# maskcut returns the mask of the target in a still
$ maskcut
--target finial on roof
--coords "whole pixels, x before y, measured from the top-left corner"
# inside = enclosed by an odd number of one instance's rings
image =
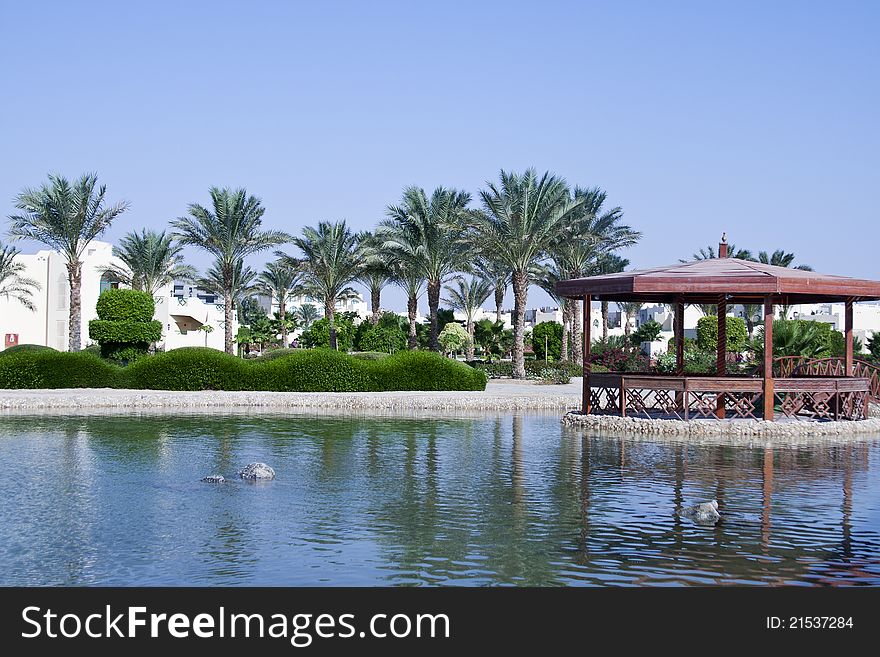
[[[718,255],[719,258],[726,258],[729,256],[726,232],[722,234],[721,240],[719,244]]]

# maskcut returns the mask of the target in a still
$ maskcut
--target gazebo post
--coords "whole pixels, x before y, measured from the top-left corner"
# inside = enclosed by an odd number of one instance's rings
[[[727,344],[727,324],[726,320],[727,312],[727,300],[726,296],[722,295],[719,300],[717,306],[717,334],[716,357],[716,376],[725,378],[726,374]],[[718,395],[716,411],[716,416],[720,419],[725,418],[725,399],[726,393],[722,393]]]
[[[677,297],[675,301],[674,318],[673,328],[676,359],[676,376],[681,378],[684,374],[684,311],[685,305],[682,297]],[[682,410],[686,402],[686,393],[682,392],[676,392],[676,406],[678,410]]]
[[[591,319],[590,315],[591,295],[585,295],[583,298],[583,368],[582,391],[582,414],[591,414],[590,393],[591,395],[590,382],[590,371],[591,367],[590,363],[591,347]]]
[[[845,301],[845,377],[853,377],[854,356],[853,313],[853,299],[848,297]]]
[[[763,374],[763,416],[764,420],[771,421],[774,419],[774,409],[775,399],[773,373],[773,330],[774,308],[772,301],[772,297],[767,296],[764,301],[764,351]]]
[[[684,312],[685,304],[680,296],[675,300],[674,321],[673,327],[676,358],[676,376],[682,376],[684,373]]]

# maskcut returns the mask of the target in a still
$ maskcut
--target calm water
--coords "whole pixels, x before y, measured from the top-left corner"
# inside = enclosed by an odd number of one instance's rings
[[[0,454],[5,470],[0,480],[0,585],[412,585],[416,584],[519,585],[677,585],[727,583],[880,584],[880,440],[797,448],[701,446],[588,436],[562,428],[556,414],[431,420],[293,416],[65,417],[0,417]],[[217,472],[230,477],[245,463],[260,460],[273,465],[278,480],[257,486],[235,480],[223,485],[200,483],[201,476]],[[674,514],[677,507],[717,497],[724,520],[712,528],[698,527]]]

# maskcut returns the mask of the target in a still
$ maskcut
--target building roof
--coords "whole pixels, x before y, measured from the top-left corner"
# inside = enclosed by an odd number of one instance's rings
[[[638,300],[670,303],[679,298],[689,303],[717,303],[722,295],[738,303],[759,302],[771,295],[776,303],[786,304],[840,301],[850,298],[856,301],[880,299],[880,282],[775,266],[733,258],[713,258],[661,267],[559,281],[556,290],[562,297],[579,298],[589,294],[601,300],[618,301]]]

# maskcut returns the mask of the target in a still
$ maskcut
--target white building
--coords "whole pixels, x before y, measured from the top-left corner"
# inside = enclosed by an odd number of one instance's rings
[[[0,345],[3,349],[16,344],[40,344],[65,352],[69,346],[69,288],[65,258],[59,253],[47,250],[41,250],[34,254],[18,254],[15,260],[26,266],[21,276],[36,280],[40,286],[33,296],[35,311],[28,310],[15,299],[0,298],[0,332],[4,339]],[[215,299],[188,296],[183,290],[170,285],[156,294],[156,309],[154,317],[163,324],[163,338],[158,347],[168,350],[185,346],[207,346],[219,349],[224,349],[223,313],[222,300],[218,306]],[[110,265],[122,266],[122,262],[112,254],[112,244],[96,240],[90,243],[82,256],[81,317],[81,348],[92,344],[88,332],[89,321],[97,319],[96,306],[99,295],[103,290],[119,286],[112,277],[102,272]],[[198,329],[206,322],[213,329],[210,333]],[[237,322],[233,327],[234,332],[238,329]]]

